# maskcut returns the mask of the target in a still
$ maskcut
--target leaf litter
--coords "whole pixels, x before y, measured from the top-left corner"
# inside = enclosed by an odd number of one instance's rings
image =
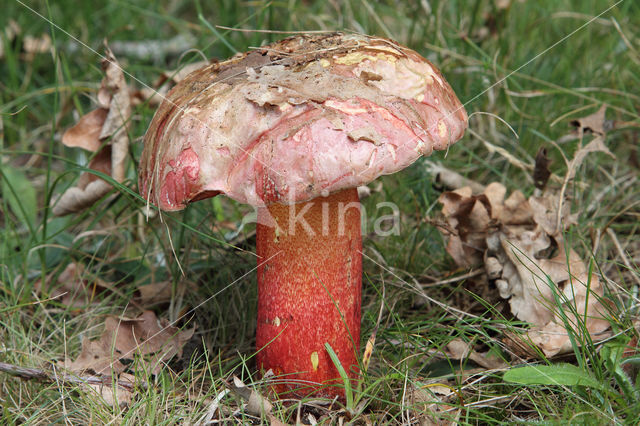
[[[23,33],[21,26],[14,20],[10,19],[5,28],[0,31],[0,61],[7,56],[5,50],[6,46],[11,47],[15,42],[20,42],[19,47],[20,58],[26,62],[30,62],[34,60],[35,56],[39,54],[52,53],[53,49],[52,39],[49,34],[45,32],[38,36]]]
[[[548,357],[569,350],[567,332],[553,305],[557,299],[550,293],[549,280],[559,288],[558,292],[567,297],[565,303],[574,303],[578,314],[586,312],[586,325],[590,333],[597,335],[608,328],[605,305],[600,301],[604,291],[598,278],[572,248],[566,246],[561,233],[575,222],[575,215],[570,215],[568,203],[563,204],[552,191],[528,199],[518,190],[506,198],[506,187],[496,183],[489,185],[479,194],[482,184],[471,181],[474,191],[464,188],[443,194],[440,200],[449,228],[447,250],[458,265],[466,267],[484,263],[487,277],[496,282],[502,297],[509,298],[513,315],[534,325],[528,336]],[[65,360],[65,366],[72,371],[93,371],[99,374],[117,373],[121,379],[134,380],[133,376],[125,372],[128,368],[126,361],[135,359],[138,367],[157,373],[167,359],[181,353],[182,345],[193,335],[194,329],[182,331],[170,326],[162,332],[160,325],[168,322],[157,319],[151,310],[136,318],[107,317],[103,334],[96,340],[83,340],[81,354],[73,361]],[[96,154],[89,166],[117,179],[118,174],[124,178],[124,156],[129,148],[125,125],[131,114],[130,106],[145,98],[152,104],[174,83],[183,78],[185,74],[166,72],[154,87],[161,88],[160,95],[112,83],[125,77],[107,71],[98,96],[99,108],[83,116],[76,125],[63,134],[63,143],[67,146],[85,149]],[[65,192],[54,208],[55,214],[66,214],[81,210],[107,194],[111,188],[90,184],[98,181],[106,183],[90,173],[84,173],[77,186]],[[573,179],[577,168],[589,152],[601,151],[609,153],[604,143],[605,126],[600,126],[590,117],[573,121],[580,132],[598,135],[586,146],[578,151],[569,165],[566,181]],[[472,345],[455,338],[446,348],[447,354],[454,359],[469,359],[486,368],[502,368],[504,363],[472,350]],[[447,386],[433,386],[427,399],[423,388],[412,389],[412,398],[427,405],[432,411],[455,395]],[[110,404],[131,402],[131,393],[118,387],[116,396],[111,388],[94,384],[95,390]],[[247,411],[272,417],[270,402],[252,390],[248,399]],[[147,295],[151,299],[155,290],[161,290],[163,300],[170,295],[168,283],[149,284]],[[127,107],[113,100],[113,95],[103,91],[105,87],[117,88],[123,101],[126,87]],[[119,145],[120,164],[116,164],[112,150],[123,136],[127,143]],[[548,172],[549,164],[546,154],[541,160],[541,172]],[[63,303],[71,306],[76,304],[70,295],[63,295]],[[107,49],[107,66],[118,63]],[[234,392],[246,385],[234,377]],[[250,408],[252,398],[263,402]],[[86,285],[79,286],[87,297]],[[574,321],[580,322],[580,315],[575,315]],[[558,226],[557,218],[563,222]]]
[[[73,361],[67,358],[64,363],[65,368],[73,372],[82,372],[90,370],[97,374],[123,373],[130,367],[123,362],[135,360],[131,367],[132,371],[147,371],[157,375],[168,360],[175,356],[180,357],[182,353],[182,347],[194,334],[195,328],[182,330],[169,324],[166,319],[158,319],[153,311],[146,311],[135,318],[120,318],[116,316],[108,316],[105,321],[104,331],[98,339],[91,340],[83,339],[81,352]]]
[[[77,147],[95,153],[87,168],[101,172],[121,183],[124,179],[129,146],[128,125],[131,114],[131,103],[130,90],[126,83],[122,69],[110,49],[105,46],[105,56],[101,63],[105,74],[97,95],[98,108],[81,117],[77,124],[66,131],[62,137],[63,144],[69,147]],[[93,205],[112,190],[112,185],[91,172],[83,172],[75,186],[68,189],[59,197],[53,200],[52,209],[54,214],[60,216],[81,211]]]
[[[92,372],[101,377],[115,377],[119,381],[135,381],[135,376],[128,374],[145,371],[157,374],[172,357],[181,358],[183,345],[193,337],[195,328],[181,330],[171,325],[164,319],[158,319],[154,313],[143,308],[168,303],[172,296],[172,284],[164,281],[138,285],[136,297],[128,301],[140,315],[130,318],[108,316],[104,323],[104,330],[98,339],[83,339],[81,350],[75,359],[65,358],[63,366],[72,373]],[[82,116],[75,125],[65,131],[61,141],[66,147],[82,149],[94,154],[87,167],[111,177],[118,182],[124,182],[129,146],[128,126],[132,116],[132,107],[144,101],[152,105],[159,102],[169,88],[202,63],[185,66],[177,70],[162,73],[154,85],[155,89],[140,90],[127,85],[122,69],[109,47],[105,43],[105,56],[102,62],[104,75],[96,97],[97,108]],[[85,267],[80,262],[70,262],[60,275],[48,274],[45,287],[40,281],[36,283],[36,291],[47,295],[62,305],[72,308],[71,313],[76,314],[92,307],[108,293],[122,294],[116,286],[88,273]],[[60,216],[79,212],[92,206],[112,190],[112,185],[92,172],[83,172],[75,186],[68,189],[52,202],[53,214]],[[85,388],[94,390],[109,405],[128,405],[133,397],[133,388],[114,387],[88,382]]]
[[[97,108],[82,116],[75,125],[65,131],[62,137],[62,143],[68,147],[82,149],[94,154],[87,167],[111,177],[119,183],[124,182],[129,146],[128,128],[132,115],[132,108],[144,102],[151,106],[158,106],[162,101],[172,86],[180,81],[193,71],[212,61],[201,61],[185,65],[177,69],[162,72],[151,87],[144,87],[140,89],[127,85],[122,69],[110,48],[105,45],[105,56],[101,63],[105,75],[97,95]],[[90,207],[112,190],[112,186],[94,173],[84,172],[78,180],[75,186],[68,189],[51,203],[53,212],[58,217],[82,211]]]
[[[572,348],[571,334],[581,335],[584,328],[593,340],[601,340],[609,335],[609,304],[605,301],[604,288],[590,261],[586,261],[564,240],[564,233],[577,222],[578,213],[573,214],[565,193],[568,183],[574,179],[576,171],[588,154],[598,151],[613,156],[604,143],[605,136],[604,107],[595,114],[575,121],[583,135],[586,129],[595,136],[585,145],[580,147],[567,162],[567,172],[560,190],[550,188],[540,191],[547,183],[549,162],[544,152],[539,154],[536,168],[538,172],[538,192],[527,198],[519,189],[508,195],[505,186],[497,182],[488,184],[482,193],[475,195],[469,185],[440,195],[444,224],[441,228],[447,243],[446,249],[457,265],[466,268],[483,264],[486,279],[494,283],[502,299],[508,299],[511,311],[517,318],[533,325],[525,337],[548,357],[569,352]],[[516,352],[526,356],[537,357],[537,352],[516,336],[510,335],[504,341]]]
[[[44,285],[40,279],[34,283],[34,288],[40,296],[53,300],[65,307],[72,308],[69,312],[73,315],[82,313],[101,304],[110,295],[116,295],[123,298],[127,298],[125,291],[122,287],[128,285],[126,282],[119,284],[112,283],[102,278],[85,267],[83,263],[72,261],[59,274],[55,271],[48,274]],[[160,281],[137,285],[135,294],[133,298],[129,298],[128,302],[132,311],[141,312],[151,307],[168,304],[172,300],[174,288],[170,281]],[[195,285],[191,282],[181,279],[174,290],[179,293],[194,289]]]
[[[102,384],[88,383],[87,386],[97,393],[108,405],[127,406],[135,396],[136,380],[135,373],[147,372],[157,375],[173,357],[181,358],[183,346],[193,337],[196,327],[182,330],[169,324],[167,320],[157,318],[153,311],[146,311],[135,318],[121,318],[114,316],[107,316],[104,329],[99,338],[91,340],[86,338],[82,341],[81,351],[75,359],[66,358],[61,365],[68,371],[79,374],[89,372],[102,377],[112,377],[119,383],[123,382],[131,383],[131,387],[115,386],[106,386]]]
[[[436,382],[425,384],[417,383],[410,385],[409,389],[410,410],[414,420],[421,426],[450,425],[457,425],[461,414],[461,395],[452,387],[447,384]]]
[[[37,281],[34,286],[35,290],[41,294],[47,293],[47,296],[55,300],[64,306],[76,309],[86,308],[92,304],[97,295],[107,289],[111,286],[98,277],[91,277],[86,274],[85,267],[80,263],[74,262],[70,262],[60,274],[54,283],[55,273],[49,274],[46,281],[46,285],[43,286],[42,281]]]

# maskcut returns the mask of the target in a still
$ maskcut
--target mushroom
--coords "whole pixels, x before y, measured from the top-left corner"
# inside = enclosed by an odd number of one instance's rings
[[[467,113],[437,68],[414,51],[387,39],[356,34],[333,33],[320,35],[298,35],[196,70],[174,87],[156,113],[145,136],[145,144],[140,163],[139,184],[142,195],[163,210],[180,210],[190,202],[222,194],[258,208],[256,243],[258,259],[258,287],[257,362],[262,371],[272,370],[280,378],[275,390],[322,396],[344,396],[339,372],[327,349],[327,342],[351,378],[357,377],[360,336],[362,254],[360,207],[356,188],[382,175],[397,172],[433,150],[442,150],[461,138],[467,125]]]

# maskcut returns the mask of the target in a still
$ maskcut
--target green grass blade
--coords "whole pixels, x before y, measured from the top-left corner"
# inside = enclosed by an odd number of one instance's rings
[[[557,364],[553,365],[533,365],[511,369],[506,372],[503,377],[504,381],[526,385],[552,385],[575,386],[583,386],[601,390],[605,389],[604,384],[598,381],[581,368],[570,364]]]
[[[353,392],[351,386],[351,382],[348,376],[337,355],[328,342],[325,343],[325,347],[331,359],[339,373],[344,383],[345,390],[346,404],[347,410],[351,411],[356,407],[353,407]]]

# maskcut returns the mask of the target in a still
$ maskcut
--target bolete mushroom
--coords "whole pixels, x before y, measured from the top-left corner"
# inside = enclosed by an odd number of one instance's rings
[[[180,210],[193,201],[221,194],[258,207],[257,241],[259,302],[256,344],[258,367],[282,375],[278,391],[293,389],[297,394],[312,393],[317,396],[343,395],[343,389],[333,385],[341,378],[324,345],[328,342],[345,370],[354,378],[358,373],[362,265],[360,207],[356,188],[382,175],[399,171],[433,150],[442,150],[461,138],[467,125],[467,115],[458,98],[435,66],[415,52],[388,39],[355,34],[297,35],[194,71],[170,91],[153,118],[147,133],[138,176],[142,195],[163,210]]]

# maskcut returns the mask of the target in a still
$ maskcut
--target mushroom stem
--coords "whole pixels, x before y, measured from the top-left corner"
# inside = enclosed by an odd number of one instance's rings
[[[259,351],[257,357],[258,366],[264,371],[271,369],[279,378],[275,389],[280,393],[291,389],[298,395],[312,394],[316,396],[344,396],[344,390],[337,384],[342,383],[338,372],[325,348],[325,343],[329,343],[346,371],[353,378],[358,372],[358,359],[360,335],[362,259],[361,252],[360,205],[356,188],[352,188],[306,202],[293,205],[272,204],[258,210],[257,240],[258,268],[258,318],[256,342]],[[260,259],[270,259],[262,264]]]

